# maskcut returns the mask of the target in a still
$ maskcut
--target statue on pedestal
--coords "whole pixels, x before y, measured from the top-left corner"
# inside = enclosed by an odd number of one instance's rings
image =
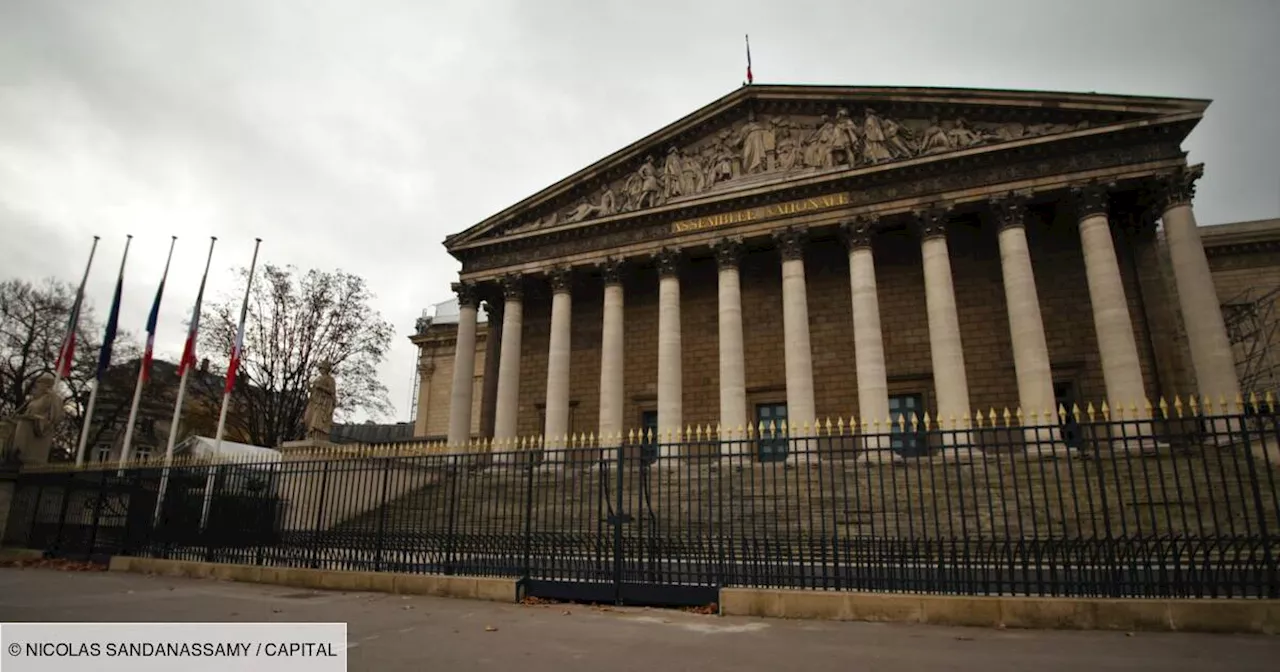
[[[54,388],[55,379],[53,375],[46,373],[39,378],[31,395],[17,414],[5,422],[10,425],[9,448],[17,450],[26,461],[40,463],[47,462],[55,433],[65,414],[62,401]]]
[[[329,441],[332,429],[332,422],[336,399],[336,385],[331,373],[331,365],[327,360],[319,364],[320,375],[311,383],[307,405],[304,415],[305,439],[311,441]]]

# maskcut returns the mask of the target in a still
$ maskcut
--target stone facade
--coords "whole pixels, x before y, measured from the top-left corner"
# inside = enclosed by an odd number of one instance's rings
[[[473,339],[459,339],[457,324],[432,325],[413,338],[421,353],[417,436],[444,436],[452,445],[493,433],[491,416],[505,417],[497,439],[617,430],[612,414],[601,415],[603,389],[622,410],[622,427],[722,425],[722,415],[745,402],[747,422],[755,422],[760,404],[786,405],[795,421],[854,416],[862,409],[912,409],[948,420],[982,410],[1107,401],[1140,408],[1166,394],[1237,395],[1237,376],[1215,372],[1228,339],[1214,294],[1221,297],[1280,267],[1258,250],[1280,238],[1280,226],[1228,234],[1196,229],[1190,206],[1200,166],[1187,166],[1179,145],[1201,115],[1207,102],[1072,94],[998,94],[994,92],[806,87],[747,87],[446,241],[446,247],[463,262],[459,296],[494,308],[493,324],[480,324]],[[457,408],[452,352],[475,352],[470,408]],[[602,373],[605,324],[622,324],[621,394],[612,385],[615,366]],[[873,303],[855,302],[852,287],[874,278]],[[666,173],[649,157],[660,149],[671,159]],[[1199,317],[1189,338],[1182,317],[1190,308]],[[1218,242],[1228,239],[1240,249],[1218,254]],[[722,371],[746,384],[721,386]],[[502,328],[502,309],[520,319]],[[729,329],[741,319],[741,347]],[[519,351],[518,366],[498,358]],[[859,382],[859,360],[872,376]],[[882,136],[887,123],[902,139]],[[885,383],[868,386],[877,369]],[[608,285],[622,290],[605,302]],[[1198,382],[1195,368],[1213,374]]]

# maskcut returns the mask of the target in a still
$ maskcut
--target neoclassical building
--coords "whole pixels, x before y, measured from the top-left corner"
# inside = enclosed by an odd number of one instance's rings
[[[443,434],[453,446],[483,435],[498,442],[543,435],[550,445],[575,432],[611,436],[630,429],[653,428],[663,435],[696,425],[730,428],[785,419],[793,430],[826,417],[876,419],[926,413],[943,420],[969,418],[977,408],[1022,408],[1026,424],[1057,424],[1049,411],[1089,401],[1144,409],[1146,400],[1188,393],[1232,400],[1243,390],[1219,286],[1195,218],[1192,199],[1202,166],[1189,164],[1181,144],[1205,113],[1209,101],[1071,93],[914,88],[752,85],[734,92],[453,236],[444,245],[462,263],[455,315],[419,329],[420,371],[417,435]],[[1273,223],[1224,231],[1247,276],[1280,278],[1274,253],[1280,250],[1280,228]]]

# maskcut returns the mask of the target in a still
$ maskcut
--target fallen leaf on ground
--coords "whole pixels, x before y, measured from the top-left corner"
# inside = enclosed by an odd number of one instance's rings
[[[485,631],[488,632],[495,632],[499,629],[495,627],[490,625],[485,627]]]

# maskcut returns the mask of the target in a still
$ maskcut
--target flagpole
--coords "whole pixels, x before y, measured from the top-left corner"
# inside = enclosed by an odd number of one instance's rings
[[[83,466],[86,447],[100,385],[100,377],[104,372],[100,370],[90,382],[90,395],[83,420],[81,433],[78,444],[75,463],[78,468]],[[117,288],[118,290],[122,281],[129,248],[131,244],[132,235],[127,235],[126,243],[119,271]],[[108,336],[104,336],[103,348],[108,349],[112,347],[107,340]],[[113,305],[113,309],[118,309],[118,305]]]
[[[100,237],[95,235],[88,260],[72,308],[72,314],[69,319],[68,329],[64,337],[56,366],[54,387],[54,391],[66,376],[63,371],[69,373],[74,350],[74,341],[75,331],[78,326],[79,315],[85,288],[92,263]]]
[[[232,358],[228,368],[226,381],[215,439],[215,450],[211,460],[216,463],[221,459],[221,449],[230,399],[234,384],[238,359],[241,355],[242,337],[247,315],[247,310],[261,239],[255,237],[255,247],[247,280],[238,329],[233,345]],[[217,466],[210,465],[206,481],[201,520],[201,530],[205,528],[210,510]]]
[[[217,430],[215,438],[215,455],[220,455],[226,420],[231,392],[234,381],[228,380],[224,392]],[[244,299],[241,312],[239,330],[243,331],[247,315],[247,308],[261,240],[259,237],[255,241],[255,248],[248,277]],[[241,348],[243,344],[237,343],[232,348]],[[233,376],[234,372],[228,370],[228,376]],[[239,352],[233,352],[233,356],[239,357]]]
[[[185,395],[185,391],[191,367],[191,362],[184,362],[179,365],[183,370],[178,391],[166,449],[166,466],[171,465]],[[212,236],[205,267],[197,297],[196,312],[192,318],[193,322],[198,322],[199,318],[200,303],[202,298],[213,253],[217,238]],[[184,358],[187,354],[184,349]]]
[[[212,235],[204,271],[198,292],[189,328],[188,341],[184,347],[183,358],[179,365],[182,372],[178,390],[165,453],[165,466],[163,471],[152,524],[158,524],[170,476],[176,439],[185,397],[185,391],[193,363],[187,359],[194,356],[194,339],[197,333],[203,295],[214,249],[217,239]]]
[[[135,388],[122,451],[119,463],[119,468],[122,473],[131,455],[131,447],[135,423],[140,404],[141,395],[148,375],[148,357],[151,344],[148,342],[148,352],[145,352],[139,366],[139,373]],[[161,282],[161,291],[166,279],[177,237],[173,235]],[[158,309],[160,294],[157,294],[156,302],[153,306],[153,310]],[[153,332],[148,338],[153,338]]]

